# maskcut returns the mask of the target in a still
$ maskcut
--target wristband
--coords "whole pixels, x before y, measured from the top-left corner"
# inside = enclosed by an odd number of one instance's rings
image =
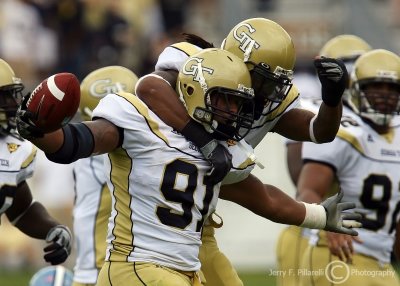
[[[309,134],[310,138],[313,143],[318,143],[318,142],[315,137],[314,132],[314,123],[316,119],[317,115],[313,115],[315,116],[310,120],[309,129]]]
[[[191,141],[197,146],[201,148],[208,144],[209,142],[213,140],[213,138],[205,129],[202,124],[199,123],[192,119],[190,119],[186,126],[182,129],[181,133],[183,136]]]
[[[324,207],[320,205],[316,204],[310,204],[303,202],[301,202],[305,205],[306,212],[304,220],[300,225],[300,227],[302,227],[314,229],[324,229],[326,225],[327,215]]]

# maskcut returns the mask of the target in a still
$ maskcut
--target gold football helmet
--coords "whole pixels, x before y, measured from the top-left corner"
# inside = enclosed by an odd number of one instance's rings
[[[81,84],[81,96],[79,109],[83,120],[91,120],[92,112],[97,105],[101,98],[111,93],[115,93],[123,91],[131,93],[134,93],[136,84],[139,78],[130,70],[121,66],[108,66],[106,67],[100,68],[88,74],[83,80]]]
[[[345,102],[358,114],[362,117],[367,119],[378,125],[388,125],[393,115],[398,115],[400,110],[400,104],[399,100],[400,92],[400,57],[392,52],[382,49],[377,49],[368,52],[362,55],[356,60],[350,80],[350,93],[344,97]],[[386,88],[381,84],[386,84]]]
[[[251,84],[251,78],[247,68],[241,59],[229,52],[221,49],[209,48],[197,53],[189,58],[185,63],[179,73],[176,88],[180,98],[186,107],[189,115],[195,120],[203,124],[207,130],[219,139],[230,139],[239,140],[245,136],[250,129],[253,122],[254,106],[253,98],[254,94]],[[246,110],[246,115],[241,111]]]
[[[344,35],[339,35],[329,40],[322,48],[319,53],[320,56],[339,59],[343,61],[349,74],[351,73],[353,69],[354,63],[358,57],[364,53],[370,51],[372,48],[366,41],[359,37],[354,35],[346,34],[342,34]]]
[[[16,124],[15,117],[18,107],[21,103],[22,99],[22,91],[24,88],[21,79],[16,77],[14,72],[8,63],[1,59],[0,60],[0,137],[10,134],[14,134],[16,129]]]
[[[322,48],[319,53],[320,56],[345,60],[348,59],[354,60],[355,59],[362,54],[372,49],[370,45],[365,41],[361,38],[357,36],[348,34],[342,34],[344,35],[339,35],[331,39],[327,42],[325,44]]]
[[[271,102],[280,102],[284,100],[288,93],[292,85],[293,70],[295,62],[295,50],[293,42],[290,36],[280,25],[273,21],[263,18],[250,18],[239,23],[231,30],[225,39],[222,44],[222,48],[234,54],[243,60],[247,65],[251,73],[252,81],[252,87],[254,87],[257,112],[261,112],[265,105]]]

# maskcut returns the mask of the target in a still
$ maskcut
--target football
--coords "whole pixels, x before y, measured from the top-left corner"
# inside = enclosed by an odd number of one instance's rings
[[[68,123],[76,113],[79,106],[80,98],[80,84],[76,76],[70,73],[57,73],[42,81],[33,91],[30,95],[26,103],[26,107],[33,115],[32,121],[42,132],[47,133],[52,132],[62,127]]]

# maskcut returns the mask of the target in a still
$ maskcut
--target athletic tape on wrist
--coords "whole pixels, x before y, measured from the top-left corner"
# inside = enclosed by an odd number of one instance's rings
[[[309,129],[309,135],[312,142],[317,143],[318,143],[318,142],[315,137],[314,132],[314,123],[316,119],[317,115],[316,115],[310,120]]]
[[[302,202],[306,208],[306,212],[304,220],[300,226],[301,227],[309,228],[314,229],[324,229],[326,225],[327,215],[324,207],[320,205],[316,204],[310,204]]]

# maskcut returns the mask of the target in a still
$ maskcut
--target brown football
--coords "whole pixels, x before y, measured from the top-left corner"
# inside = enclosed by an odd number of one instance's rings
[[[33,90],[28,99],[26,105],[27,109],[33,113],[32,121],[42,132],[47,133],[52,132],[62,127],[68,123],[76,113],[79,106],[80,98],[80,84],[76,76],[70,73],[57,73],[44,80]]]

